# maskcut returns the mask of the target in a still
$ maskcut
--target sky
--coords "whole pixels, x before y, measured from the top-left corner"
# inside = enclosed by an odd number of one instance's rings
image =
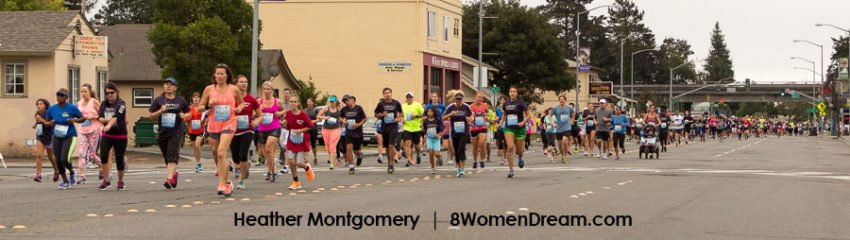
[[[721,29],[726,37],[727,47],[731,53],[736,80],[742,81],[746,78],[761,82],[812,82],[812,72],[804,70],[796,70],[795,67],[812,68],[811,63],[799,60],[791,60],[791,57],[802,57],[816,62],[816,70],[820,75],[821,63],[821,52],[819,47],[803,43],[793,43],[795,39],[807,40],[824,46],[824,61],[827,66],[832,52],[832,37],[846,36],[847,33],[828,27],[815,27],[816,23],[833,24],[846,29],[850,29],[850,0],[811,0],[807,1],[791,0],[634,0],[637,7],[645,12],[644,23],[654,32],[658,45],[666,37],[685,39],[691,44],[695,57],[702,59],[706,57],[710,46],[710,34],[715,22],[719,21]],[[519,0],[527,6],[537,6],[545,4],[547,0]],[[614,0],[595,0],[587,8],[614,3]],[[608,14],[604,9],[592,11],[592,15]],[[816,80],[820,83],[820,76],[816,76]]]

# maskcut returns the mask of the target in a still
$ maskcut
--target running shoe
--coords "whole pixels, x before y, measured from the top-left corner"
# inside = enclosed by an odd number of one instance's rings
[[[178,180],[179,176],[179,172],[175,172],[174,177],[173,175],[173,179],[171,183],[172,187],[175,188],[177,187]],[[246,177],[247,179],[247,176]]]
[[[431,174],[434,175],[436,174],[436,169],[435,168],[431,168]]]
[[[72,171],[72,173],[70,173],[70,185],[74,185],[76,184],[76,180],[75,175]]]
[[[61,189],[68,189],[70,186],[71,185],[67,182],[63,182],[59,184],[58,188]]]
[[[255,166],[260,166],[264,164],[265,162],[264,158],[261,157],[259,158],[258,159]]]
[[[318,164],[318,160],[316,159],[313,160],[313,165],[317,166]]]
[[[100,186],[97,188],[100,190],[104,190],[108,189],[111,185],[112,184],[108,181],[106,181],[104,180]]]
[[[387,172],[388,174],[392,174],[394,172],[394,168],[393,166],[389,166]]]
[[[265,181],[270,181],[273,174],[271,173],[273,172],[267,172],[265,179]]]
[[[225,186],[224,184],[219,184],[217,188],[217,195],[222,195],[224,194]]]
[[[565,164],[566,164],[567,160],[567,156],[562,156],[562,163]]]
[[[124,191],[126,189],[125,186],[124,182],[120,182],[120,180],[117,184],[117,190],[120,191]]]
[[[59,174],[56,172],[54,172],[53,177],[53,182],[57,182],[59,178]]]
[[[288,166],[284,165],[283,165],[282,169],[279,172],[282,174],[288,174],[289,172],[289,170]]]
[[[523,168],[525,164],[523,159],[520,158],[518,164],[519,168]]]
[[[503,160],[501,160],[500,165],[500,166],[504,166],[505,165],[505,161]]]
[[[236,188],[239,189],[245,189],[246,187],[243,180],[240,180],[237,185]]]
[[[273,176],[272,177],[270,181],[271,182],[273,183],[276,182],[279,176],[279,174],[275,173],[271,175]]]
[[[359,166],[361,165],[363,157],[362,158],[362,154],[361,156],[357,156],[356,161],[356,166],[360,167]]]
[[[474,161],[473,165],[473,169],[477,169],[478,167],[478,162]]]
[[[290,185],[288,189],[290,190],[294,190],[301,189],[301,185],[300,182],[296,181],[294,182]]]
[[[347,173],[351,174],[355,174],[355,168],[354,167],[350,167],[349,170],[349,172]]]
[[[78,184],[86,184],[87,182],[87,180],[85,176],[82,176],[78,182]]]
[[[465,171],[462,167],[459,171],[459,177],[461,178],[465,177]]]
[[[225,197],[229,197],[232,196],[232,192],[233,188],[232,184],[228,182],[229,183],[225,184],[224,191],[224,195]]]
[[[214,175],[215,176],[219,176],[219,174],[217,170]]]
[[[339,159],[338,158],[336,165],[337,165],[341,166],[342,164],[341,160]]]
[[[311,166],[308,164],[306,167],[306,174],[309,181],[313,181],[315,177],[315,174]]]
[[[194,173],[197,173],[203,170],[202,163],[197,163],[197,165],[194,171],[196,172]]]
[[[443,166],[442,156],[438,156],[436,161],[436,165],[439,166]]]
[[[485,168],[485,164],[484,161],[481,161],[480,164],[480,168],[483,168],[481,169]]]
[[[514,176],[514,171],[512,170],[510,170],[508,175],[506,176],[509,178],[513,178]]]
[[[409,166],[414,165],[416,164],[413,159],[414,158],[408,158],[408,162],[406,163],[405,164],[406,167],[411,167]]]
[[[163,185],[166,189],[171,190],[173,188],[171,182],[173,180],[167,179],[166,180]]]
[[[104,169],[100,168],[98,174],[98,178],[99,180],[103,180],[104,176],[103,174],[103,170]]]
[[[32,179],[36,182],[42,182],[42,179],[41,174],[38,174]]]
[[[378,159],[377,160],[378,163],[381,164],[383,163],[382,156],[379,155]]]
[[[231,171],[234,172],[234,178],[237,179],[240,177],[240,172],[239,168],[235,168],[235,169]]]
[[[417,156],[416,159],[416,163],[417,165],[421,164],[421,156]]]

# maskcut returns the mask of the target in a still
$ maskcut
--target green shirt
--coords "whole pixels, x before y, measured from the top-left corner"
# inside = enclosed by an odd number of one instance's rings
[[[405,121],[403,129],[404,131],[413,132],[421,132],[421,118],[420,116],[424,114],[424,109],[420,103],[416,102],[412,102],[411,104],[406,103],[402,103],[402,112],[404,116]]]

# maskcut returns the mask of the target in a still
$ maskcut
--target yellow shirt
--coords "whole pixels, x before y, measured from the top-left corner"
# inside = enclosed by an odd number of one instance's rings
[[[421,132],[421,119],[423,118],[417,116],[421,116],[424,112],[424,109],[420,103],[416,102],[412,102],[411,104],[405,103],[401,104],[402,108],[402,112],[405,119],[405,122],[403,128],[404,131],[413,132]]]

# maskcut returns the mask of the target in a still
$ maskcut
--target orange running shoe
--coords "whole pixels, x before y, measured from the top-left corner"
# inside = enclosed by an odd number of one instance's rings
[[[309,181],[313,181],[315,177],[315,176],[314,172],[312,168],[308,163],[307,165],[306,174],[308,178]]]
[[[294,181],[289,187],[290,190],[294,190],[301,189],[301,185],[300,182],[296,181]]]
[[[224,185],[224,194],[226,197],[230,197],[232,194],[233,185],[230,183],[228,183]]]

